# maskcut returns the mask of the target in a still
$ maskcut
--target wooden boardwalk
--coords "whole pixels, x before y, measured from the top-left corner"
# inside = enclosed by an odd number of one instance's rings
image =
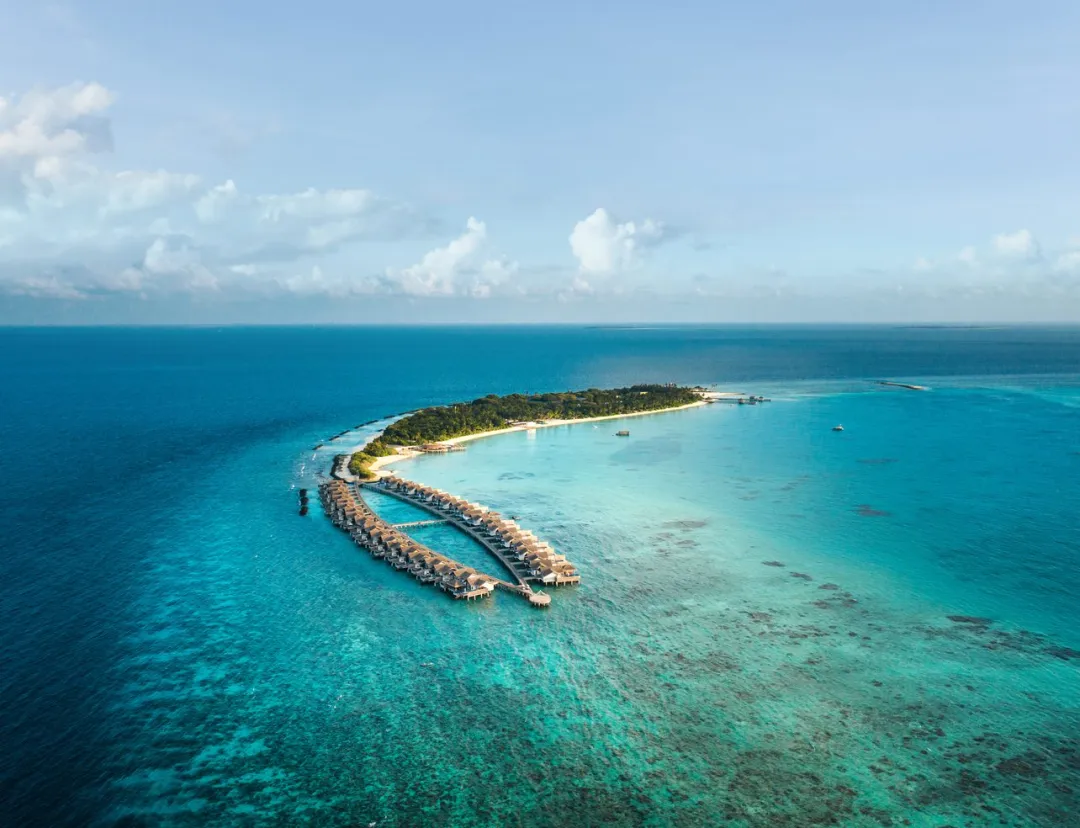
[[[521,573],[519,567],[488,539],[477,533],[474,529],[464,522],[446,514],[433,505],[428,504],[404,494],[381,486],[376,483],[362,483],[361,486],[396,498],[433,514],[439,515],[442,522],[453,526],[471,537],[479,543],[501,562],[508,572],[513,575],[518,587],[531,592],[528,581],[534,579]],[[511,587],[513,585],[507,584],[503,588]]]
[[[327,515],[335,526],[348,533],[354,542],[371,553],[375,558],[384,560],[398,570],[406,571],[422,583],[435,585],[456,599],[471,600],[488,597],[499,587],[517,590],[516,585],[510,584],[466,566],[414,541],[408,536],[377,516],[367,505],[354,487],[344,481],[334,480],[320,485],[320,497]]]

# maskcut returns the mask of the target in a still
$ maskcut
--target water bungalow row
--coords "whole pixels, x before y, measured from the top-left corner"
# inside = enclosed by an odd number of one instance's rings
[[[444,453],[465,451],[465,447],[459,444],[441,443],[427,443],[419,446],[418,449],[421,453],[428,453],[435,454]]]
[[[575,566],[548,544],[529,531],[522,528],[512,519],[505,518],[497,512],[442,491],[410,481],[389,473],[368,486],[375,489],[387,491],[443,516],[475,537],[499,557],[521,582],[534,581],[553,586],[580,584],[580,575]]]
[[[398,570],[405,571],[422,583],[436,586],[456,599],[472,600],[489,597],[499,583],[497,579],[459,563],[418,543],[376,515],[347,482],[334,480],[320,485],[320,497],[327,515],[336,526],[349,534],[357,544],[371,553],[376,558],[384,560]]]

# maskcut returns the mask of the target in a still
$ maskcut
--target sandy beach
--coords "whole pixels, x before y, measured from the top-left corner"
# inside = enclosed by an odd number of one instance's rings
[[[669,408],[589,418],[567,419],[555,419],[540,421],[526,425],[515,426],[447,439],[438,442],[450,445],[458,444],[495,435],[565,425],[570,425],[646,415],[667,413],[701,406],[707,404],[705,400],[700,400],[686,405]]]
[[[639,416],[661,414],[699,407],[708,404],[707,398],[685,405],[668,408],[588,418],[568,419],[554,419],[471,434],[439,441],[441,444],[454,445],[502,434],[528,431],[536,429],[620,419]],[[381,469],[392,463],[413,458],[421,454],[418,450],[407,448],[398,448],[396,454],[376,458],[368,467],[379,476]],[[347,464],[342,464],[341,469],[335,469],[335,476],[348,480],[356,479],[347,469]]]

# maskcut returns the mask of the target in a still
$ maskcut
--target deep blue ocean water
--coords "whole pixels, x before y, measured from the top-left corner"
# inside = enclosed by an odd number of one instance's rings
[[[542,328],[0,329],[0,611],[0,779],[5,825],[486,825],[497,824],[756,825],[1051,825],[1078,824],[1080,703],[1080,330],[1037,328]],[[397,470],[516,515],[577,562],[586,580],[539,614],[507,595],[466,608],[369,559],[318,515],[296,516],[296,486],[312,486],[334,451],[311,448],[344,429],[418,407],[497,393],[611,386],[645,380],[711,384],[772,396],[765,407],[711,407],[626,421],[630,440],[612,438],[615,425],[567,427],[474,442],[464,454],[401,463]],[[417,537],[480,564],[483,555],[443,526]],[[932,386],[926,393],[880,389],[870,379],[907,379]],[[338,441],[353,446],[371,427]]]

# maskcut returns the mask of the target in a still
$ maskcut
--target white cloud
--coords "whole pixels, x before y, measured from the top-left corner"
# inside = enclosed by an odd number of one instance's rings
[[[598,208],[591,215],[577,223],[569,237],[571,249],[579,264],[582,273],[607,274],[624,270],[636,264],[641,248],[659,243],[664,236],[664,227],[650,218],[638,223],[633,222],[617,223],[604,208]]]
[[[200,183],[199,177],[191,174],[177,174],[159,170],[154,172],[124,171],[112,175],[104,174],[97,176],[97,181],[102,192],[100,197],[101,211],[104,215],[134,212],[154,208],[186,196],[194,191]]]
[[[9,284],[7,292],[11,295],[35,298],[62,299],[86,299],[88,295],[70,283],[62,281],[54,275],[49,276],[31,276],[12,280]]]
[[[227,226],[235,247],[245,249],[245,258],[279,258],[290,252],[294,256],[331,250],[357,241],[403,237],[426,227],[426,221],[405,205],[394,202],[365,189],[338,189],[322,191],[311,188],[295,194],[251,195],[242,192],[231,179],[204,192],[194,203],[194,214],[205,228]]]
[[[586,280],[579,275],[574,277],[569,284],[556,294],[557,300],[562,303],[568,302],[581,297],[591,296],[596,293],[594,287]]]
[[[210,223],[224,218],[230,204],[238,197],[238,190],[233,180],[229,179],[224,183],[211,188],[194,202],[194,208],[197,218],[204,223]]]
[[[460,270],[469,263],[486,239],[487,233],[485,223],[470,216],[467,222],[465,232],[445,246],[428,251],[420,262],[397,273],[395,277],[406,293],[418,295],[449,294],[454,293],[454,282]]]
[[[324,273],[323,268],[318,265],[314,265],[305,272],[281,278],[277,281],[281,288],[290,293],[305,296],[315,296],[344,297],[361,291],[357,290],[357,286],[342,279],[329,278]]]
[[[142,271],[149,276],[176,280],[183,289],[217,289],[218,285],[217,280],[202,262],[200,253],[191,247],[187,239],[158,237],[147,250],[142,263]]]
[[[408,206],[360,188],[310,189],[281,194],[246,193],[233,179],[210,187],[196,175],[165,170],[111,170],[101,166],[100,156],[113,148],[108,108],[116,96],[98,83],[30,91],[18,98],[0,98],[0,292],[69,298],[93,293],[236,289],[258,291],[288,283],[302,262],[304,273],[315,273],[321,258],[370,240],[386,241],[430,235],[432,221]],[[441,284],[439,273],[448,263],[437,258],[420,263],[410,277]],[[361,264],[369,274],[381,270],[381,261]],[[309,286],[328,281],[319,268],[316,280],[306,275]],[[492,274],[477,277],[481,285],[498,281]],[[460,241],[445,255],[454,256]]]
[[[1041,254],[1040,246],[1031,232],[1025,228],[1012,233],[999,234],[993,238],[993,246],[996,253],[1001,256],[1031,260],[1040,258]]]
[[[973,267],[978,264],[978,257],[976,249],[974,246],[965,246],[957,255],[957,260],[961,263],[968,266]]]
[[[462,234],[444,246],[431,250],[416,264],[400,270],[388,270],[383,284],[406,294],[418,296],[447,296],[465,294],[481,298],[490,296],[493,290],[504,283],[518,268],[517,263],[501,259],[489,259],[479,262],[487,245],[487,228],[484,222],[470,216]]]
[[[21,162],[20,167],[33,175],[43,171],[55,173],[64,159],[84,152],[100,151],[112,147],[108,122],[98,116],[115,100],[113,94],[99,83],[75,84],[51,90],[34,89],[17,99],[0,99],[0,162],[12,165],[17,161]]]
[[[1060,254],[1054,264],[1054,270],[1060,273],[1074,274],[1080,274],[1080,250],[1071,250]]]

